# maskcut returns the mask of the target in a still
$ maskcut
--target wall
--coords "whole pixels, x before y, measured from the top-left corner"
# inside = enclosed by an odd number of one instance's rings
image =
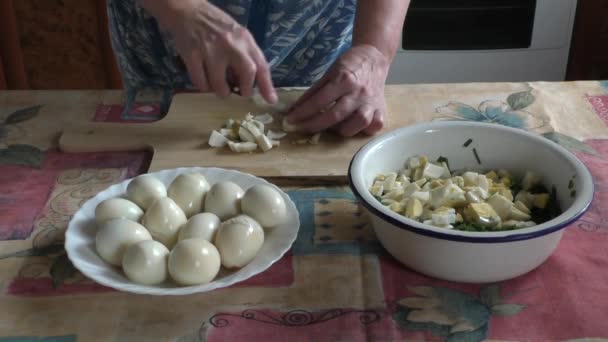
[[[119,76],[109,40],[105,7],[105,0],[2,0],[0,11],[0,34],[3,42],[0,46],[0,54],[4,60],[4,70],[9,88],[20,89],[98,89],[117,88],[121,86]]]

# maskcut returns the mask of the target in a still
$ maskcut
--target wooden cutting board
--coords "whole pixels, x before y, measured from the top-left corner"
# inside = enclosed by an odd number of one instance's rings
[[[305,144],[298,145],[289,142],[301,138],[300,136],[289,136],[281,140],[281,146],[268,152],[234,153],[227,148],[210,148],[207,143],[210,132],[221,128],[228,118],[241,119],[249,112],[256,114],[267,112],[268,108],[256,106],[253,101],[235,96],[222,100],[210,94],[179,94],[174,97],[169,111],[165,118],[154,123],[136,124],[93,123],[82,126],[69,127],[64,130],[59,141],[60,149],[66,152],[95,152],[106,151],[149,150],[154,151],[149,171],[189,166],[218,167],[236,169],[269,179],[284,178],[311,183],[345,182],[348,165],[353,155],[371,137],[361,136],[347,139],[325,132],[317,145]],[[393,114],[404,111],[403,97],[410,87],[406,86],[388,86],[385,94],[389,108],[388,125],[383,131],[389,130],[415,122],[415,116]],[[297,98],[302,91],[281,92],[281,99]],[[280,121],[276,120],[275,124],[280,126]]]

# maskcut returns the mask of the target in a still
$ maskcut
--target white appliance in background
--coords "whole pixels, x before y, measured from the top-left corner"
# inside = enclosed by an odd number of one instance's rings
[[[406,20],[401,46],[394,59],[387,82],[391,84],[405,83],[495,82],[560,81],[565,79],[575,15],[578,0],[412,0]]]

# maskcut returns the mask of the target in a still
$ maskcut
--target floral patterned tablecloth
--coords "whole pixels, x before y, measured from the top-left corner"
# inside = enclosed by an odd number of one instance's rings
[[[302,225],[297,239],[289,253],[264,273],[229,288],[183,297],[149,297],[118,292],[90,281],[71,266],[63,248],[63,233],[72,214],[90,197],[111,184],[146,171],[151,156],[138,152],[67,154],[56,151],[56,139],[63,126],[88,121],[123,122],[148,122],[158,119],[162,93],[125,94],[116,91],[26,92],[0,92],[0,341],[118,341],[153,340],[190,341],[444,341],[608,341],[608,211],[608,82],[537,83],[398,86],[404,102],[416,109],[417,120],[467,120],[493,122],[534,131],[573,150],[591,170],[597,188],[591,211],[567,229],[557,251],[538,269],[512,280],[494,284],[470,285],[442,281],[423,276],[400,265],[382,249],[351,193],[345,188],[288,188],[288,192],[300,211]]]

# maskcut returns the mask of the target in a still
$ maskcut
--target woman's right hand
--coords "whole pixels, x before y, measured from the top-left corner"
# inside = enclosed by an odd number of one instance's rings
[[[141,5],[146,9],[157,19],[161,26],[169,31],[175,40],[177,51],[184,62],[193,83],[201,92],[213,92],[222,97],[228,96],[232,92],[226,76],[230,73],[235,77],[242,96],[249,97],[253,95],[253,87],[256,82],[261,94],[267,102],[274,103],[278,100],[276,92],[273,86],[269,66],[264,55],[256,43],[250,32],[222,10],[205,0],[140,0]]]

